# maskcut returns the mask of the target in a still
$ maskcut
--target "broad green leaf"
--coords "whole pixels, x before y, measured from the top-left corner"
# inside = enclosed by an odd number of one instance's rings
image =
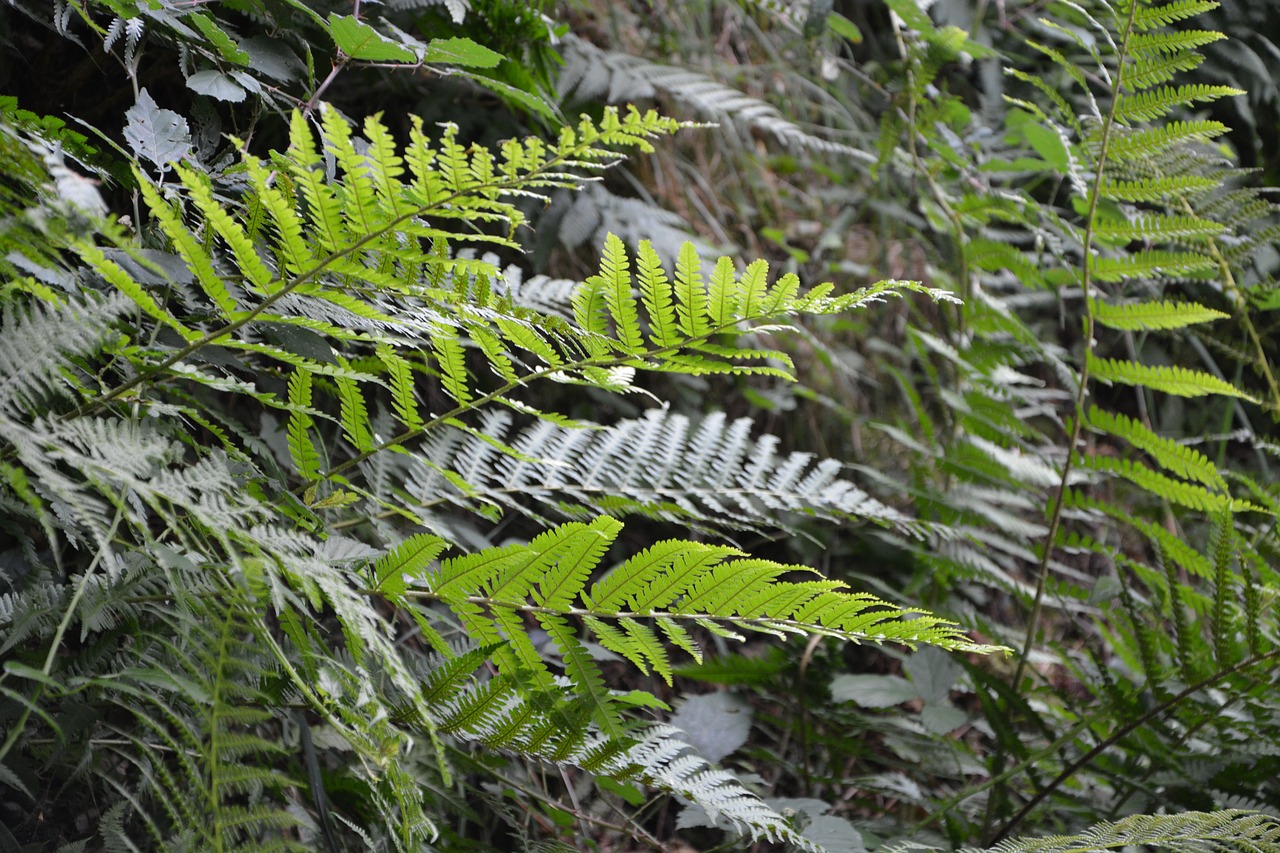
[[[832,11],[827,18],[827,26],[834,33],[854,43],[860,44],[863,39],[863,34],[855,24],[843,15]]]
[[[671,719],[671,724],[684,731],[683,739],[694,747],[708,761],[719,762],[737,750],[746,743],[750,734],[752,716],[750,706],[730,693],[715,692],[687,697],[679,706]]]
[[[950,691],[964,670],[954,657],[939,649],[930,647],[917,651],[906,661],[904,668],[908,677],[919,692],[920,697],[928,703],[939,703],[946,700]]]
[[[328,21],[328,28],[338,48],[345,54],[354,59],[378,62],[394,62],[415,63],[419,61],[417,54],[408,47],[384,36],[372,27],[350,15],[340,16],[335,12],[330,14]]]
[[[847,674],[835,677],[832,681],[830,687],[832,698],[838,701],[851,701],[863,708],[882,708],[891,707],[920,697],[920,689],[900,676],[888,675],[855,675]]]
[[[464,67],[479,68],[494,68],[504,60],[505,56],[467,38],[454,37],[445,39],[433,39],[428,45],[422,61],[429,62],[447,63]]]
[[[241,85],[228,75],[214,70],[205,70],[192,75],[186,82],[187,87],[197,94],[203,95],[227,102],[243,102],[248,94]]]

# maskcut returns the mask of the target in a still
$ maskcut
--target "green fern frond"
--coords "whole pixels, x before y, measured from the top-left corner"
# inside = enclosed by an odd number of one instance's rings
[[[1199,486],[1168,477],[1132,460],[1101,456],[1085,456],[1080,462],[1088,469],[1116,474],[1128,480],[1151,494],[1159,495],[1172,503],[1207,513],[1219,513],[1227,511],[1259,511],[1260,507]]]
[[[420,429],[423,423],[415,396],[412,369],[408,361],[388,346],[380,346],[378,350],[378,356],[386,366],[391,386],[393,407],[398,418],[408,429]]]
[[[223,319],[229,320],[238,313],[239,307],[216,268],[212,257],[199,238],[186,225],[173,204],[162,196],[159,189],[147,177],[139,171],[135,173],[142,196],[160,228],[191,271],[207,297],[219,311]]]
[[[1162,241],[1195,238],[1211,238],[1221,233],[1227,228],[1223,224],[1212,220],[1188,216],[1164,216],[1147,214],[1131,220],[1101,219],[1094,224],[1094,232],[1098,239],[1105,241],[1130,242],[1139,240],[1150,241]]]
[[[1171,2],[1157,4],[1143,0],[1122,0],[1117,6],[1120,14],[1125,14],[1132,4],[1136,5],[1133,16],[1134,27],[1139,31],[1151,30],[1172,25],[1210,11],[1218,7],[1218,0],[1171,0]]]
[[[1207,142],[1226,133],[1230,129],[1220,122],[1208,120],[1175,121],[1160,125],[1132,130],[1119,130],[1111,137],[1107,155],[1115,162],[1139,162],[1160,156],[1165,152],[1190,144]],[[1097,142],[1096,137],[1091,137],[1090,142]]]
[[[633,293],[629,259],[625,248],[616,236],[609,234],[602,252],[599,276],[585,281],[583,287],[592,288],[599,286],[603,293],[605,302],[614,325],[614,333],[627,352],[635,352],[641,349],[642,339],[637,308]]]
[[[1172,199],[1213,189],[1218,186],[1218,180],[1209,176],[1190,174],[1165,177],[1154,179],[1134,180],[1107,178],[1100,184],[1099,193],[1102,198],[1121,202],[1164,202]]]
[[[1131,36],[1127,43],[1127,48],[1130,54],[1137,57],[1144,57],[1161,54],[1173,54],[1193,51],[1226,38],[1224,34],[1216,31],[1188,29],[1186,30],[1138,33]]]
[[[312,408],[312,375],[305,370],[299,369],[292,374],[289,383],[289,406],[288,445],[296,470],[305,482],[311,482],[319,477],[321,464],[321,457],[310,435],[314,422],[311,416]]]
[[[167,310],[163,307],[118,264],[107,257],[101,248],[89,243],[80,243],[76,248],[81,257],[89,266],[100,274],[106,282],[117,289],[144,313],[176,332],[188,341],[198,339],[199,333],[183,325]]]
[[[358,451],[365,452],[374,449],[375,442],[369,426],[369,415],[365,399],[357,382],[349,377],[336,377],[335,381],[340,402],[340,419],[343,430],[349,440]]]
[[[1112,436],[1123,439],[1151,456],[1160,466],[1184,479],[1193,480],[1215,491],[1225,492],[1227,485],[1222,475],[1211,461],[1196,449],[1157,434],[1141,423],[1123,415],[1111,413],[1092,406],[1088,414],[1088,422],[1090,426]]]
[[[1212,628],[1214,653],[1219,666],[1228,667],[1237,662],[1238,657],[1235,650],[1235,638],[1239,626],[1234,616],[1237,587],[1234,581],[1232,569],[1236,547],[1233,517],[1230,512],[1217,513],[1214,525],[1211,548],[1214,563]]]
[[[1192,252],[1175,252],[1160,250],[1148,250],[1117,256],[1094,256],[1090,265],[1094,279],[1101,282],[1117,282],[1129,278],[1143,278],[1181,274],[1188,274],[1214,268],[1214,260],[1205,255]]]
[[[994,648],[974,643],[953,625],[928,614],[897,609],[866,593],[843,593],[843,583],[783,581],[781,575],[812,570],[747,558],[732,549],[689,542],[665,542],[623,564],[613,575],[587,589],[586,580],[623,527],[617,521],[603,517],[586,524],[561,524],[525,545],[513,545],[444,560],[438,570],[414,578],[403,595],[413,600],[438,601],[454,610],[473,636],[485,643],[510,642],[511,653],[497,656],[499,668],[513,678],[530,678],[543,689],[550,689],[549,675],[513,616],[522,612],[547,622],[548,629],[578,657],[567,673],[588,673],[590,684],[578,685],[590,693],[598,723],[615,725],[599,691],[594,666],[588,666],[564,620],[614,625],[619,629],[596,632],[599,642],[646,670],[651,664],[665,679],[672,677],[667,655],[651,623],[666,621],[700,626],[724,636],[737,637],[736,629],[779,635],[810,633],[858,641],[936,644],[944,648],[988,651]]]
[[[1095,357],[1090,354],[1089,369],[1094,378],[1100,381],[1145,387],[1166,393],[1188,397],[1211,395],[1229,396],[1257,402],[1255,398],[1226,381],[1207,373],[1177,366],[1152,366],[1134,362]]]
[[[1159,302],[1138,302],[1117,304],[1103,301],[1094,301],[1093,308],[1097,322],[1105,327],[1126,331],[1161,330],[1174,329],[1229,318],[1229,314],[1194,303],[1163,301]]]
[[[1225,97],[1231,97],[1247,94],[1242,90],[1233,87],[1202,84],[1192,84],[1176,87],[1163,87],[1133,94],[1118,101],[1115,112],[1116,121],[1126,125],[1138,122],[1150,122],[1164,117],[1176,108],[1189,106],[1197,102],[1209,102]]]
[[[1203,54],[1192,53],[1168,52],[1163,54],[1148,56],[1134,68],[1127,72],[1124,79],[1125,88],[1135,92],[1168,82],[1177,74],[1194,70],[1204,62]]]

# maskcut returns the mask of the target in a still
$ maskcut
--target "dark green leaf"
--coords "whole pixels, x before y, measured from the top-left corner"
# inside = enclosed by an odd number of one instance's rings
[[[464,67],[481,68],[494,68],[505,59],[502,55],[467,38],[455,37],[446,39],[433,39],[428,45],[423,61],[427,62],[446,63]]]
[[[350,15],[340,16],[336,13],[331,13],[328,22],[330,32],[338,48],[346,55],[354,59],[378,62],[393,62],[416,63],[419,59],[416,53],[404,45],[384,36],[372,27]]]

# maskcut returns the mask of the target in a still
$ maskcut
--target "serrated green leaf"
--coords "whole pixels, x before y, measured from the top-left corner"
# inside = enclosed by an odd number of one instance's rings
[[[289,415],[287,435],[291,458],[298,473],[304,481],[310,482],[318,478],[320,470],[320,455],[310,435],[310,430],[314,423],[309,413],[312,401],[312,374],[302,369],[297,369],[291,376],[289,382]]]
[[[1096,322],[1109,328],[1131,331],[1174,329],[1229,318],[1229,314],[1194,303],[1156,302],[1127,303],[1118,305],[1100,301],[1093,301]]]
[[[394,62],[415,63],[419,61],[417,54],[407,46],[384,36],[371,26],[350,15],[340,16],[335,12],[331,12],[327,22],[327,27],[337,47],[345,54],[354,59],[378,62]]]
[[[458,66],[476,68],[492,68],[500,64],[506,58],[501,54],[496,52],[467,38],[458,37],[443,39],[431,39],[422,61],[427,62],[447,63]]]
[[[1255,398],[1231,384],[1210,374],[1176,366],[1152,366],[1130,361],[1099,358],[1090,354],[1088,363],[1091,374],[1095,380],[1145,387],[1179,396],[1191,397],[1211,395],[1224,395],[1257,402]]]

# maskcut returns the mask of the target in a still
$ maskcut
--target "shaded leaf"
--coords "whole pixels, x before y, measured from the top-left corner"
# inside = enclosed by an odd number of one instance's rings
[[[136,157],[147,160],[162,168],[187,156],[191,148],[191,139],[188,124],[182,116],[173,111],[160,108],[144,86],[139,93],[136,104],[126,112],[127,122],[124,132],[124,139]]]

